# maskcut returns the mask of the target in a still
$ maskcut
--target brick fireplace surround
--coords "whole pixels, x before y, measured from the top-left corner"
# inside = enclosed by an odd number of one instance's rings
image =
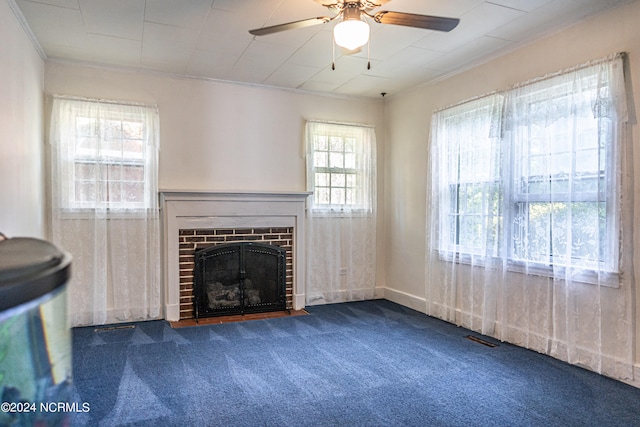
[[[233,192],[161,191],[160,196],[163,224],[163,281],[165,318],[171,322],[193,317],[192,297],[193,293],[192,262],[194,250],[211,245],[249,240],[275,244],[287,248],[287,307],[297,311],[303,309],[305,301],[304,268],[304,215],[305,201],[309,193],[303,192],[259,193]]]

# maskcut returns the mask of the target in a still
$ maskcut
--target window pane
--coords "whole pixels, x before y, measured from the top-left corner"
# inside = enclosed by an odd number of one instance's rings
[[[75,186],[75,201],[80,202],[87,202],[96,200],[96,186],[94,182],[80,181],[76,181]]]
[[[123,166],[122,173],[122,179],[126,181],[133,181],[144,182],[145,178],[145,173],[144,166],[126,165],[128,166]]]
[[[122,138],[122,129],[121,122],[117,120],[102,120],[103,132],[103,138],[106,140],[118,139],[118,140]]]
[[[76,147],[76,153],[79,155],[96,156],[97,151],[100,147],[100,143],[98,138],[88,137],[83,137],[78,140]]]
[[[346,181],[345,174],[336,173],[332,173],[334,174],[331,174],[331,186],[334,187],[344,187]]]
[[[314,155],[314,166],[317,167],[327,167],[328,165],[328,153],[324,152],[315,152]]]
[[[355,152],[356,143],[356,139],[354,138],[345,138],[344,141],[344,151],[347,152],[351,153]]]
[[[315,185],[318,186],[328,186],[329,184],[329,178],[330,174],[326,173],[316,173],[315,176]]]
[[[330,138],[329,147],[330,151],[335,152],[343,152],[344,150],[344,142],[342,138],[340,137],[332,137]]]
[[[513,240],[514,246],[514,256],[518,259],[533,261],[537,262],[548,263],[550,258],[550,245],[551,215],[552,207],[551,203],[533,203],[519,205],[519,212],[515,217],[514,222],[517,227],[516,236]]]
[[[125,139],[135,139],[142,140],[144,132],[144,127],[143,123],[139,122],[132,122],[126,121],[122,123],[122,134]]]
[[[331,204],[345,204],[345,190],[342,188],[331,188]]]
[[[108,164],[107,167],[107,174],[105,178],[106,179],[110,181],[118,181],[122,180],[122,166],[118,164]]]
[[[328,147],[327,136],[317,135],[314,140],[314,150],[328,151]]]
[[[346,204],[352,205],[357,203],[356,195],[356,191],[353,189],[347,189],[345,190],[346,200]]]
[[[344,159],[344,167],[348,169],[355,169],[356,167],[356,158],[355,154],[345,154]]]
[[[132,159],[143,159],[144,151],[144,146],[142,140],[138,140],[124,139],[123,142],[123,152],[124,157]]]
[[[606,207],[605,203],[595,203],[573,203],[571,211],[572,229],[572,258],[581,260],[585,263],[595,263],[604,260],[603,248],[605,247],[604,242],[604,238],[606,230]]]
[[[334,168],[344,168],[344,154],[342,153],[337,153],[331,152],[329,155],[329,167]]]
[[[130,203],[139,202],[137,203],[144,202],[144,183],[140,182],[126,182],[122,184],[122,200]]]
[[[116,202],[120,202],[124,199],[122,194],[123,190],[122,183],[112,181],[107,184],[108,192],[104,200],[101,201]]]
[[[314,192],[315,196],[315,203],[318,204],[330,204],[330,195],[329,188],[317,187],[316,187]]]

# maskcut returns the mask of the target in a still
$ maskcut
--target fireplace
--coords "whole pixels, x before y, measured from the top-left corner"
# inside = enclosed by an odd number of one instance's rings
[[[251,242],[239,242],[209,247],[196,251],[194,274],[194,310],[195,318],[234,314],[240,314],[286,310],[286,251],[278,246]]]
[[[206,247],[239,241],[255,240],[282,247],[287,250],[287,309],[300,310],[305,307],[305,254],[304,250],[305,222],[305,201],[311,193],[307,192],[212,192],[163,190],[160,195],[163,223],[163,271],[165,320],[176,321],[195,317],[193,299],[195,252]]]

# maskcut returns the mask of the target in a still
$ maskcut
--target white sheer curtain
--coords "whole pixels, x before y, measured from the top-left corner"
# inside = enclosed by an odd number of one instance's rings
[[[307,189],[314,193],[308,198],[306,233],[306,303],[311,304],[369,299],[374,297],[376,262],[376,151],[375,130],[371,126],[309,121],[306,127]]]
[[[630,279],[629,234],[626,230],[632,215],[629,199],[623,199],[621,172],[629,166],[621,161],[629,147],[625,144],[627,111],[622,55],[618,54],[514,87],[509,90],[438,111],[432,116],[430,206],[426,294],[429,314],[622,380],[631,378],[633,357],[632,283]]]
[[[68,289],[70,324],[74,326],[159,318],[161,302],[159,235],[159,221],[157,195],[158,121],[158,108],[131,103],[123,103],[53,96],[50,128],[52,232],[53,241],[73,255],[73,273]]]

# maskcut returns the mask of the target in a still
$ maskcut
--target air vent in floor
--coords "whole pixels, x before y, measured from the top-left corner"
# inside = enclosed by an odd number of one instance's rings
[[[466,336],[466,338],[470,340],[489,347],[497,347],[498,345],[484,340],[478,337],[470,335]]]

